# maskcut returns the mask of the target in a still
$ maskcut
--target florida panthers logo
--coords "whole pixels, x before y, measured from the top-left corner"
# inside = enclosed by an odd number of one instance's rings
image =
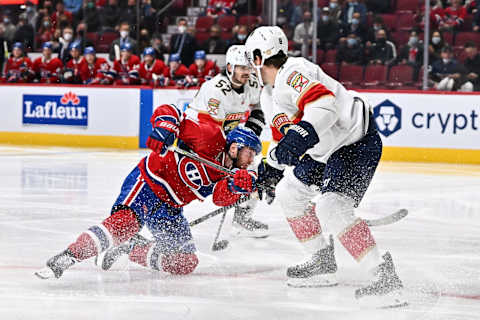
[[[195,190],[199,189],[203,186],[207,186],[211,184],[211,182],[209,179],[204,167],[195,162],[191,159],[187,158],[182,158],[178,164],[178,171],[181,178],[183,182],[191,188]]]

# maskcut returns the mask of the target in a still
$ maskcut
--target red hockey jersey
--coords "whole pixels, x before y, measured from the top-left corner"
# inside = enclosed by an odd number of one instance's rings
[[[108,78],[108,73],[110,69],[110,66],[105,58],[97,57],[93,64],[86,63],[81,67],[80,72],[81,79],[84,84],[107,84],[111,82]]]
[[[161,60],[155,59],[153,62],[152,66],[149,66],[144,62],[141,63],[139,69],[139,74],[141,81],[142,84],[153,85],[153,86],[158,85],[162,85],[159,81],[158,77],[163,77],[164,71],[166,67],[163,61]],[[155,77],[152,76],[155,75]]]
[[[24,83],[28,82],[32,79],[34,74],[32,68],[32,64],[31,60],[27,57],[22,57],[18,58],[10,57],[7,61],[4,67],[3,77],[2,78],[3,82]]]
[[[80,57],[78,60],[72,59],[71,59],[67,62],[65,66],[64,77],[64,81],[70,83],[74,83],[78,84],[83,83],[81,76],[81,70],[87,63],[84,57]]]
[[[50,60],[46,61],[44,57],[38,57],[34,62],[33,69],[39,82],[44,83],[58,83],[60,78],[60,74],[63,68],[63,64],[61,60],[57,58],[51,58]]]
[[[181,64],[180,64],[178,68],[173,72],[171,71],[170,67],[166,67],[164,71],[164,76],[168,81],[164,84],[168,86],[183,85],[185,81],[185,77],[188,76],[189,71],[187,67],[185,65]]]
[[[138,72],[140,64],[140,60],[137,55],[132,55],[125,63],[120,60],[115,60],[113,68],[113,72],[115,79],[115,84],[122,85],[130,85],[139,83],[139,74]]]
[[[194,63],[190,65],[189,70],[189,75],[194,78],[198,79],[198,84],[201,84],[210,78],[212,78],[221,71],[214,61],[208,60],[207,60],[203,69],[199,70],[198,66]]]

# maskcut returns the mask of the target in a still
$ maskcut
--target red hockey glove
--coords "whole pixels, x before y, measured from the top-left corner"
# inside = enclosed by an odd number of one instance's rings
[[[257,177],[255,172],[243,169],[234,169],[235,174],[229,180],[228,185],[229,191],[235,194],[247,194],[253,192],[256,188],[255,182]]]

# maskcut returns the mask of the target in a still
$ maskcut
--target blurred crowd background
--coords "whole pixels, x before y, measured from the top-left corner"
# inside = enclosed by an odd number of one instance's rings
[[[39,0],[13,5],[1,5],[0,10],[0,50],[1,82],[29,83],[33,82],[50,83],[103,84],[191,87],[197,86],[222,71],[219,67],[216,55],[224,55],[229,45],[244,43],[249,33],[258,26],[276,24],[284,30],[289,40],[289,55],[315,59],[325,72],[338,79],[349,88],[386,89],[421,89],[423,80],[425,0],[223,0]],[[480,42],[480,0],[431,0],[430,23],[428,37],[428,89],[458,91],[480,91],[480,56],[477,49]],[[315,40],[313,17],[317,17]],[[312,43],[316,41],[317,51],[313,54]],[[317,1],[317,12],[313,12],[313,1]]]

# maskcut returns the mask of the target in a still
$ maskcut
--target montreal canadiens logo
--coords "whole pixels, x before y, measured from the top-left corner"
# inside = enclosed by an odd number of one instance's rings
[[[188,158],[182,158],[178,165],[178,171],[181,178],[184,183],[195,190],[199,189],[203,186],[207,186],[211,184],[207,174],[203,166],[199,166],[192,160]]]

